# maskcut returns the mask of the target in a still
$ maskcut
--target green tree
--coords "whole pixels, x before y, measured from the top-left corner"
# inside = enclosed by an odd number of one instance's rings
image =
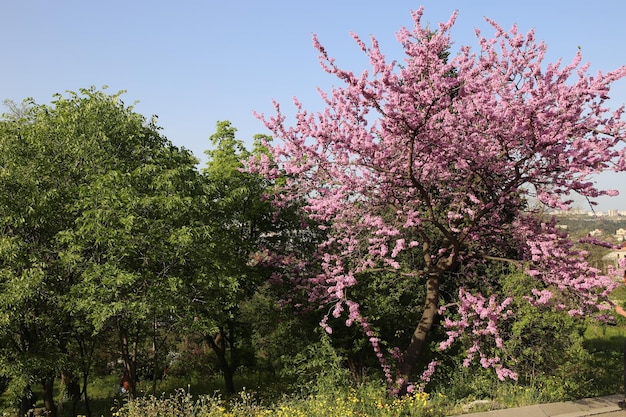
[[[99,161],[94,161],[95,171],[86,175],[87,181],[79,187],[77,197],[72,207],[76,216],[74,227],[65,231],[60,238],[65,248],[63,254],[67,267],[79,274],[80,278],[71,289],[70,296],[74,301],[73,308],[93,325],[95,331],[115,331],[118,336],[119,350],[130,385],[130,395],[135,395],[139,352],[149,338],[152,342],[153,368],[152,377],[156,378],[159,349],[159,332],[165,331],[172,323],[176,310],[180,305],[178,294],[184,280],[194,273],[194,263],[188,263],[188,255],[198,238],[207,231],[200,217],[207,203],[205,199],[203,179],[195,167],[197,160],[190,152],[175,147],[161,135],[153,122],[146,123],[143,117],[122,106],[113,106],[111,119],[117,119],[115,129],[102,131],[105,140],[99,146],[109,149]]]
[[[51,389],[58,373],[81,370],[83,374],[83,396],[87,400],[86,383],[95,335],[115,331],[120,353],[130,378],[132,395],[135,389],[138,350],[150,339],[154,361],[158,361],[158,336],[174,321],[176,309],[183,303],[176,297],[183,282],[196,272],[198,264],[188,258],[189,253],[199,253],[196,243],[207,242],[208,228],[203,221],[210,203],[206,200],[204,178],[196,168],[197,160],[188,150],[176,148],[160,133],[154,118],[149,121],[121,101],[119,93],[111,96],[92,88],[65,96],[57,95],[51,105],[39,105],[29,101],[25,107],[28,111],[12,112],[4,117],[0,129],[0,373],[12,381],[11,389],[23,398],[22,414],[30,407],[28,396],[33,383],[41,383],[47,408],[51,415],[57,414]]]
[[[189,293],[188,329],[198,332],[216,355],[218,367],[223,374],[227,393],[236,392],[233,377],[238,366],[245,362],[251,364],[254,355],[250,340],[249,323],[243,323],[240,311],[241,303],[253,295],[257,288],[267,277],[267,269],[253,261],[260,247],[269,246],[276,237],[273,210],[270,204],[263,199],[263,193],[269,190],[270,183],[259,176],[243,172],[244,162],[254,154],[246,149],[243,142],[235,137],[236,129],[227,121],[217,122],[217,130],[210,138],[213,149],[207,151],[208,161],[203,171],[207,185],[207,193],[212,203],[211,209],[206,211],[205,223],[214,225],[216,232],[211,237],[210,256],[201,252],[196,255],[205,259],[202,271],[188,287]],[[260,152],[261,146],[255,149]]]
[[[81,158],[85,157],[84,146],[86,141],[77,141],[58,119],[68,116],[56,113],[54,107],[42,106],[26,100],[21,111],[5,114],[0,126],[0,373],[11,381],[10,390],[20,399],[20,413],[24,415],[31,406],[31,386],[41,383],[45,404],[52,416],[56,413],[51,389],[57,371],[64,366],[64,347],[67,343],[71,319],[58,295],[66,294],[77,276],[64,267],[60,257],[59,233],[73,226],[74,216],[68,204],[76,195],[82,176]]]

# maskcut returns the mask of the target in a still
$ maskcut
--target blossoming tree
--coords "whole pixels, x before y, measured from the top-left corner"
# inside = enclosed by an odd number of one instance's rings
[[[405,392],[422,372],[416,368],[435,320],[441,320],[449,337],[439,347],[445,349],[464,333],[472,332],[477,342],[468,349],[466,363],[476,360],[485,367],[493,367],[501,379],[517,377],[499,357],[481,349],[484,339],[499,348],[502,344],[501,323],[513,315],[507,295],[496,292],[485,272],[485,262],[512,262],[536,280],[536,286],[526,299],[538,307],[549,305],[573,315],[601,314],[608,308],[606,295],[613,287],[612,280],[586,262],[584,256],[551,220],[541,220],[537,207],[568,209],[575,194],[592,201],[597,197],[617,192],[599,189],[590,176],[608,169],[626,171],[623,109],[611,110],[607,103],[610,84],[626,75],[626,67],[590,77],[579,50],[569,64],[543,62],[547,46],[535,40],[534,31],[522,35],[514,25],[508,32],[489,19],[495,37],[486,39],[477,29],[478,49],[463,46],[452,56],[450,32],[457,14],[435,31],[422,27],[422,9],[412,13],[414,29],[402,28],[396,35],[405,52],[404,63],[387,60],[373,36],[369,45],[353,33],[353,38],[369,59],[371,70],[358,75],[338,67],[314,35],[314,43],[325,71],[336,76],[344,85],[321,93],[326,108],[318,113],[307,112],[296,98],[295,125],[289,126],[277,102],[275,116],[257,115],[281,142],[269,145],[274,157],[254,161],[252,168],[270,177],[281,177],[283,192],[275,194],[277,205],[305,198],[305,211],[325,229],[328,238],[318,247],[319,268],[307,277],[311,301],[333,306],[328,313],[363,325],[383,365],[387,357],[356,301],[350,299],[350,289],[370,270],[393,270],[403,279],[419,280],[426,288],[421,316],[405,318],[416,323],[409,345],[400,347],[395,378],[386,364],[387,378]],[[441,287],[453,288],[453,298],[443,298]]]

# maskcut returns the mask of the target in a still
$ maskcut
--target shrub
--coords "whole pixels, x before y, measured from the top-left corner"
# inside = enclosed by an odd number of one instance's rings
[[[305,393],[312,393],[331,394],[339,388],[349,387],[351,383],[350,371],[344,365],[344,359],[336,352],[331,343],[329,336],[325,332],[320,331],[321,335],[319,341],[308,346],[301,352],[297,354],[285,362],[285,367],[282,371],[282,376],[295,381],[296,385]]]

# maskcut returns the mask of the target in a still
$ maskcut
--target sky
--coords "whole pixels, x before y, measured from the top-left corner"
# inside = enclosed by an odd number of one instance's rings
[[[367,68],[367,62],[349,34],[353,31],[365,39],[375,35],[388,59],[404,60],[394,34],[403,26],[412,27],[410,12],[424,6],[424,19],[434,27],[441,21],[446,21],[456,9],[459,14],[451,35],[456,46],[469,45],[476,47],[474,28],[480,28],[485,35],[494,33],[483,18],[490,17],[507,30],[515,23],[523,33],[534,27],[537,38],[547,42],[549,61],[562,58],[567,64],[580,46],[584,61],[591,62],[591,73],[613,70],[626,63],[626,3],[622,0],[568,1],[436,0],[409,1],[393,0],[240,0],[218,1],[111,0],[103,1],[67,0],[0,0],[0,37],[2,41],[0,75],[0,99],[22,100],[30,96],[40,104],[50,103],[53,94],[83,88],[108,86],[108,93],[127,91],[122,97],[126,105],[135,103],[135,110],[148,118],[156,114],[162,131],[175,145],[189,149],[203,162],[218,120],[229,120],[238,130],[238,138],[249,143],[255,133],[269,133],[252,112],[273,114],[272,100],[278,101],[283,109],[290,109],[294,95],[310,110],[321,110],[318,88],[329,91],[337,81],[321,69],[311,36],[315,32],[330,55],[336,58],[339,65],[358,73]],[[603,187],[620,190],[621,197],[601,199],[597,210],[626,209],[626,174],[599,176],[598,181]],[[626,80],[616,83],[611,95],[615,107],[626,103]]]

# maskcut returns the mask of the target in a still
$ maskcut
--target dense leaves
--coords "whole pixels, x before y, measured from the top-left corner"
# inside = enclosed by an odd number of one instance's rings
[[[33,381],[53,380],[59,371],[72,367],[72,348],[84,347],[85,339],[104,331],[115,332],[126,371],[134,382],[137,369],[137,346],[147,334],[167,325],[173,313],[182,302],[177,295],[183,284],[195,271],[188,264],[188,252],[198,253],[199,245],[208,257],[206,241],[209,225],[204,220],[208,209],[203,178],[196,168],[197,160],[190,152],[174,147],[158,131],[158,127],[124,105],[119,96],[90,89],[59,97],[49,106],[32,104],[26,119],[5,118],[2,127],[2,224],[3,236],[2,268],[3,362],[3,374],[22,384],[15,389],[26,390]]]

